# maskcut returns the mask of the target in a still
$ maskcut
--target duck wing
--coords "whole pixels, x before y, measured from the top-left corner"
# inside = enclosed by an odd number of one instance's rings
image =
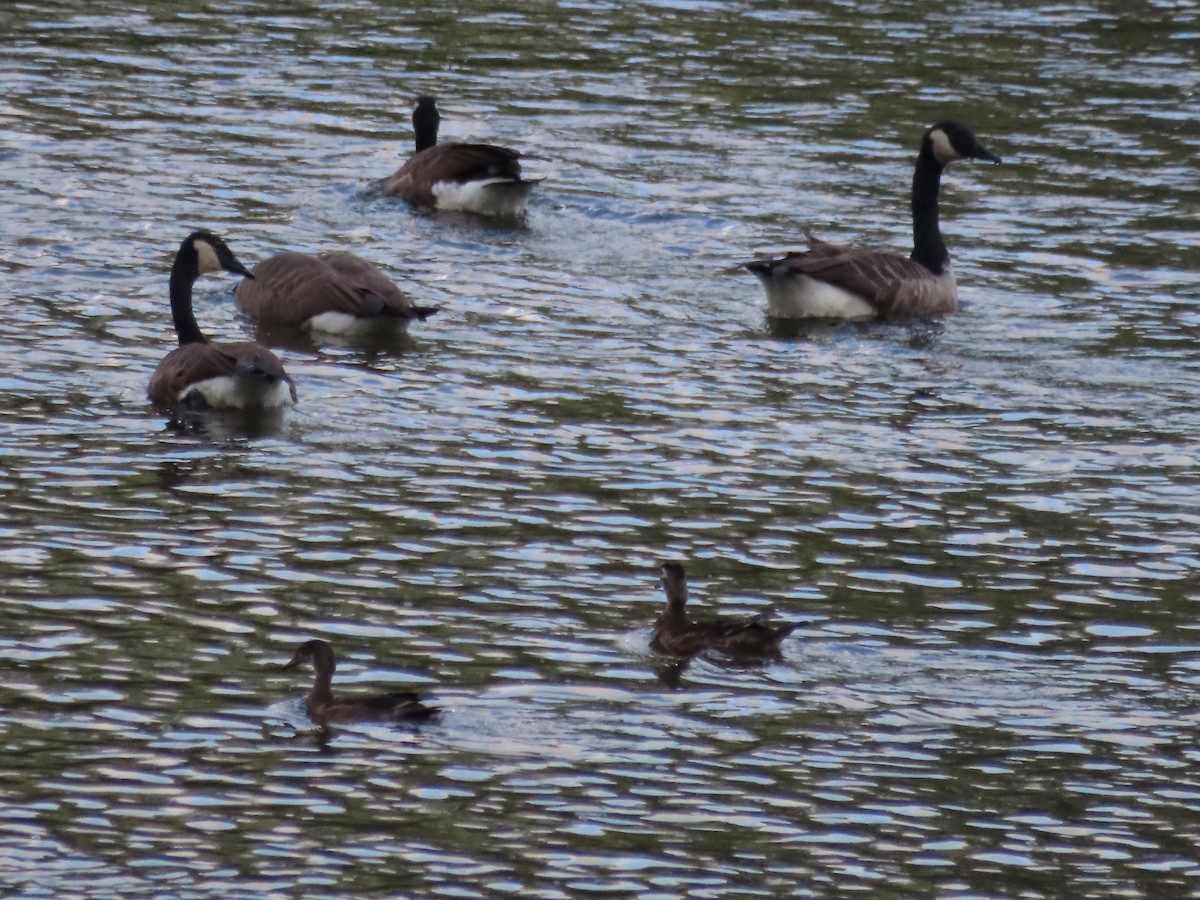
[[[326,723],[333,723],[421,721],[438,714],[441,710],[423,704],[414,692],[396,692],[388,694],[358,697],[339,697],[315,709],[310,702],[309,711],[313,718]]]
[[[729,630],[720,646],[727,651],[736,652],[775,652],[780,641],[798,627],[800,623],[788,623],[780,625],[774,625],[764,621],[764,617],[756,617],[742,623],[740,628]]]
[[[780,640],[796,628],[799,624],[771,625],[764,620],[768,617],[764,614],[746,618],[720,618],[690,622],[683,626],[673,627],[656,626],[650,647],[658,651],[681,656],[693,655],[707,649],[719,649],[736,653],[770,653],[775,651]]]
[[[395,692],[376,697],[372,699],[382,718],[392,721],[421,721],[437,715],[441,709],[424,705],[416,694],[411,692]]]

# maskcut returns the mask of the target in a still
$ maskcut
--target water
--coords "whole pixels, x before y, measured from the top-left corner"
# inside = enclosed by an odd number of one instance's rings
[[[1200,786],[1197,750],[1200,393],[1194,8],[1071,3],[1051,7],[825,3],[802,11],[716,3],[426,5],[412,12],[365,3],[85,4],[11,3],[1,15],[0,187],[2,515],[0,884],[19,896],[833,896],[1169,896],[1200,890]],[[248,265],[277,249],[351,249],[380,263],[419,300],[446,308],[392,347],[296,346],[281,349],[302,401],[276,424],[174,430],[143,399],[150,372],[172,343],[165,278],[178,241],[201,225],[219,231]],[[922,126],[948,114],[967,120],[1004,165],[958,165],[947,173],[942,213],[965,309],[942,323],[772,326],[755,279],[730,267],[758,253],[797,247],[806,225],[827,237],[904,250],[911,163]],[[538,153],[532,174],[545,175],[523,229],[420,214],[360,192],[409,153],[408,101],[424,91],[441,97],[446,138],[488,139]],[[703,657],[680,669],[646,650],[662,558],[687,561],[698,610],[763,611],[803,623],[777,662],[745,667]],[[278,671],[303,639],[332,641],[346,690],[416,689],[447,711],[420,730],[366,725],[317,735],[302,714],[306,677]],[[197,284],[197,318],[213,337],[250,334],[232,305],[233,278],[212,276]]]

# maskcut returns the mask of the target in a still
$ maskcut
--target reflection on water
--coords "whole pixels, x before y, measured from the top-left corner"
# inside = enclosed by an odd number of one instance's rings
[[[8,276],[0,310],[0,562],[5,670],[0,719],[8,769],[0,812],[6,892],[96,896],[327,896],[824,895],[841,891],[1181,897],[1197,891],[1197,568],[1197,243],[1193,234],[1195,92],[1187,8],[815,6],[803,11],[700,3],[395,9],[325,1],[298,10],[265,0],[238,0],[215,12],[156,1],[119,12],[62,1],[14,5],[4,18],[0,267]],[[372,259],[437,315],[377,345],[265,333],[297,383],[301,403],[278,418],[167,423],[144,400],[149,373],[173,343],[165,280],[178,240],[201,225],[228,236],[247,265],[281,250],[349,249]],[[767,323],[761,289],[738,261],[801,246],[804,226],[834,240],[906,250],[911,157],[923,126],[948,114],[968,122],[1007,163],[984,176],[966,167],[944,186],[943,223],[963,297],[962,313],[941,323]],[[521,228],[424,213],[361,193],[411,152],[410,98],[438,94],[447,138],[522,146],[547,175]],[[803,621],[778,660],[745,667],[705,655],[678,666],[647,651],[661,558],[687,559],[701,608]],[[334,640],[345,690],[417,689],[446,712],[419,730],[364,724],[318,734],[303,715],[303,686],[277,668],[300,641]],[[197,284],[196,316],[215,339],[250,336],[225,284]]]

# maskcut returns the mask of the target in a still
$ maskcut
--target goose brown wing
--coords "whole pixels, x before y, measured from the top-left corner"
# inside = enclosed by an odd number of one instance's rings
[[[915,289],[914,282],[928,282],[931,288],[937,284],[937,277],[922,265],[906,257],[880,251],[848,247],[810,238],[811,248],[808,252],[788,253],[776,264],[848,291],[872,304],[884,315],[894,312],[895,305]]]
[[[453,181],[462,182],[479,179],[499,177],[517,179],[521,178],[520,152],[511,149],[485,144],[448,143],[436,145],[414,155],[401,170],[408,169],[414,178],[431,184],[441,181]]]
[[[296,392],[294,384],[285,371],[281,360],[268,348],[254,341],[214,344],[208,345],[222,354],[233,359],[235,372],[254,375],[271,382],[281,380],[287,382],[291,388],[292,400],[296,401]]]
[[[176,403],[181,392],[191,384],[213,378],[233,375],[236,370],[237,362],[236,358],[217,350],[213,345],[205,343],[190,343],[174,348],[159,364],[150,381],[148,395],[153,403],[169,406]]]
[[[346,252],[328,252],[320,255],[320,259],[342,278],[343,283],[358,298],[362,311],[359,315],[382,315],[409,317],[421,314],[413,306],[410,298],[401,291],[381,269],[371,262]]]
[[[384,188],[386,194],[400,196],[412,203],[425,206],[436,205],[432,187],[439,182],[464,182],[493,178],[499,178],[517,181],[521,179],[520,152],[506,148],[484,144],[446,143],[432,146],[415,154],[395,173],[387,179]]]
[[[384,315],[408,315],[409,301],[374,264],[347,253],[312,255],[296,253],[281,253],[260,263],[255,267],[253,279],[245,279],[237,286],[236,299],[238,307],[257,322],[264,324],[301,324],[322,313],[341,312],[358,317]]]
[[[254,342],[237,342],[228,344],[191,343],[175,348],[160,362],[151,379],[148,392],[151,402],[169,407],[178,401],[180,393],[190,385],[215,378],[246,374],[262,377],[266,381],[284,380],[290,385],[293,402],[296,398],[295,386],[287,375],[280,360],[266,348]]]

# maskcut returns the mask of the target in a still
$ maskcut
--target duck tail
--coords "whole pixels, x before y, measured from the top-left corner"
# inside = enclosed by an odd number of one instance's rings
[[[406,720],[412,722],[423,722],[439,716],[443,710],[439,707],[426,706],[420,703],[420,709],[413,710],[411,714],[406,717]]]
[[[801,627],[802,623],[798,622],[793,622],[775,626],[775,638],[780,641],[789,635],[794,631]]]

